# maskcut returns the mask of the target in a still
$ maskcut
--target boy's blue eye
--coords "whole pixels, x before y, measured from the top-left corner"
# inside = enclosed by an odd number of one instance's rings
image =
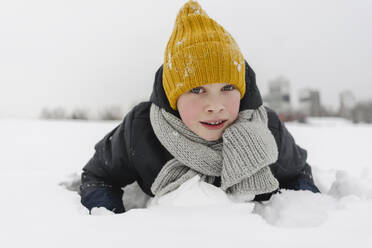
[[[190,92],[195,94],[199,94],[202,93],[203,88],[201,87],[198,87],[191,89]]]
[[[223,87],[222,90],[225,91],[231,91],[237,88],[233,85],[227,85]]]

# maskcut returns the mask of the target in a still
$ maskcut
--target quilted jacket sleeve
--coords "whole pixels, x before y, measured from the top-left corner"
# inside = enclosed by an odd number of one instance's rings
[[[81,202],[84,206],[90,210],[94,207],[104,207],[116,213],[121,213],[125,211],[122,200],[123,192],[121,188],[135,181],[134,173],[131,168],[130,165],[128,153],[128,147],[125,140],[129,140],[124,137],[130,133],[128,130],[130,126],[131,113],[129,113],[121,124],[109,133],[95,145],[95,154],[84,167],[81,180],[82,184],[80,188]]]
[[[276,164],[279,174],[284,174],[286,175],[282,181],[280,187],[285,189],[300,190],[308,190],[316,193],[320,192],[314,182],[310,165],[307,162],[307,151],[296,144],[293,137],[283,123],[281,123],[280,128],[280,139],[279,154],[279,158]]]

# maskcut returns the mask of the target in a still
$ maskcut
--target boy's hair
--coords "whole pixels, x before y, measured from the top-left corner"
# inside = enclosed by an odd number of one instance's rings
[[[163,86],[168,100],[172,109],[177,110],[177,99],[184,93],[196,87],[207,84],[218,83],[227,83],[235,85],[241,94],[242,99],[245,93],[245,62],[242,54],[237,44],[231,35],[221,26],[215,21],[207,15],[197,2],[189,1],[182,7],[177,16],[174,28],[165,50],[163,73]]]

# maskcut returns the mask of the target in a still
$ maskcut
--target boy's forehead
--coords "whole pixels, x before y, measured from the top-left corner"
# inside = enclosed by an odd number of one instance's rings
[[[212,84],[207,84],[201,85],[198,87],[218,87],[223,86],[229,84],[227,83],[210,83]]]

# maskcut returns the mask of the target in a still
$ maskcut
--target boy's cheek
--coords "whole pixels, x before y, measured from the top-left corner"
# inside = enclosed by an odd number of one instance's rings
[[[238,117],[240,105],[240,99],[234,99],[234,100],[229,106],[229,108],[228,112],[230,113],[230,117],[233,121],[234,120]]]
[[[193,122],[198,121],[198,117],[200,113],[200,107],[196,101],[183,101],[181,100],[178,104],[178,110],[181,117],[181,118],[185,124],[189,124]]]
[[[197,122],[197,114],[191,106],[190,108],[183,109],[182,114],[180,111],[180,115],[182,120],[185,124],[187,126],[192,125],[196,120]]]

